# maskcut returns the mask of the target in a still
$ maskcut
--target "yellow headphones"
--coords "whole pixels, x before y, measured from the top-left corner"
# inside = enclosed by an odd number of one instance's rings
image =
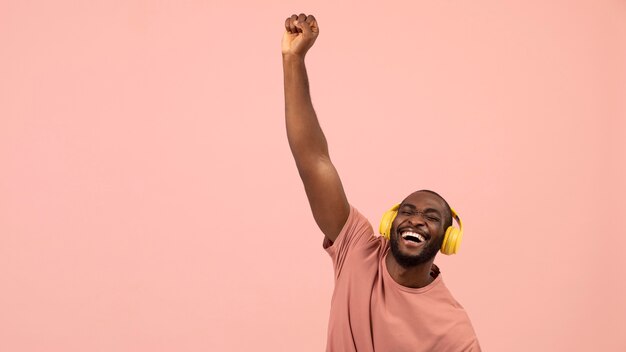
[[[459,228],[450,225],[446,230],[441,248],[441,252],[447,255],[456,254],[460,246],[463,235],[463,227],[459,215],[451,208],[452,217],[458,222]],[[389,239],[393,220],[394,220],[400,205],[399,203],[383,214],[379,229],[380,234],[387,239]]]

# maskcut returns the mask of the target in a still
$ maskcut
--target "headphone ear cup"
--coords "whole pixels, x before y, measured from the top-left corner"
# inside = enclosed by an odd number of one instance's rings
[[[381,235],[387,239],[389,239],[393,220],[394,220],[397,215],[397,210],[389,210],[384,213],[379,227],[379,231]]]
[[[457,227],[450,226],[447,230],[442,244],[441,251],[444,254],[449,255],[456,254],[460,246],[462,239],[462,233]]]

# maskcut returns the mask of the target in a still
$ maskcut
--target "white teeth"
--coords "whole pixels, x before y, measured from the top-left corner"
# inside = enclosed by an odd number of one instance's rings
[[[418,239],[421,242],[425,241],[425,237],[420,234],[412,232],[410,232],[406,231],[408,232],[404,232],[400,235],[404,238],[410,237],[414,237]]]

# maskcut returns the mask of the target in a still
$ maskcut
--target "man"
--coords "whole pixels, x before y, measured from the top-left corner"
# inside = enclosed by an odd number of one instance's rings
[[[442,351],[481,351],[477,339],[467,314],[446,288],[437,268],[433,264],[436,253],[442,246],[447,228],[451,228],[454,213],[443,198],[431,191],[420,191],[412,193],[394,210],[387,238],[375,236],[370,224],[358,211],[349,204],[337,171],[330,160],[327,143],[312,105],[304,59],[306,54],[318,37],[319,29],[316,19],[312,15],[299,14],[286,19],[282,47],[284,75],[286,125],[289,144],[305,189],[315,221],[325,236],[324,247],[333,260],[335,275],[335,288],[332,300],[328,332],[327,351],[391,352]]]

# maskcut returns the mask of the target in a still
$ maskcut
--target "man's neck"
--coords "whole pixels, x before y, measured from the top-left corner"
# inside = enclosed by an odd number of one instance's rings
[[[385,258],[388,272],[393,279],[400,285],[411,288],[419,288],[424,287],[431,283],[434,279],[431,275],[431,269],[434,258],[426,262],[410,268],[405,268],[398,263],[390,250]]]

